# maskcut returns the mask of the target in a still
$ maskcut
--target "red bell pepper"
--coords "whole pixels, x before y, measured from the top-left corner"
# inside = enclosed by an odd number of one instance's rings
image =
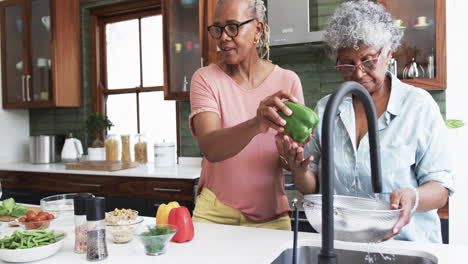
[[[181,207],[174,208],[170,211],[168,219],[169,224],[177,226],[178,230],[171,240],[173,242],[181,243],[192,240],[194,236],[194,228],[191,216],[189,210],[183,206],[179,206]]]

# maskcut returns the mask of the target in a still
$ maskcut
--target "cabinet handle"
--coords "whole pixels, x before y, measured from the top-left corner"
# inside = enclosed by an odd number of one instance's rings
[[[4,178],[0,178],[0,181],[3,182],[17,182],[17,180],[15,179]]]
[[[181,189],[177,189],[163,188],[153,188],[154,191],[165,192],[179,192],[183,191]]]
[[[31,75],[27,75],[26,78],[26,90],[27,100],[28,102],[31,101],[30,94],[30,83]]]
[[[204,67],[204,58],[202,56],[200,57],[201,67]]]
[[[102,186],[101,184],[97,184],[81,183],[67,182],[67,184],[75,186],[90,187],[101,188]]]
[[[22,75],[22,91],[21,89],[22,96],[22,100],[23,102],[26,101],[25,96],[25,80],[26,76],[24,75]]]

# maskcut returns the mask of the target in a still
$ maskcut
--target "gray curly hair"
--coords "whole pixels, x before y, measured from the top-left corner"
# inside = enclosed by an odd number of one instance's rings
[[[331,59],[336,60],[338,50],[342,48],[352,47],[357,50],[360,45],[381,49],[390,49],[393,53],[399,47],[403,32],[394,26],[393,17],[386,11],[382,5],[371,2],[367,0],[358,0],[343,3],[339,6],[329,20],[324,37],[324,41],[326,45],[326,50],[328,55]]]
[[[267,23],[266,14],[266,8],[263,0],[246,0],[248,3],[248,9],[251,14],[251,16],[264,24],[263,31],[258,43],[257,44],[257,53],[260,58],[265,60],[270,61],[269,57],[270,53],[270,29]],[[226,1],[227,0],[217,0],[217,7]]]

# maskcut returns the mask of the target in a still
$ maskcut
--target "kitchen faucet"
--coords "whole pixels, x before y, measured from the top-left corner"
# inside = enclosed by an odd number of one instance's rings
[[[351,93],[357,97],[363,104],[367,118],[370,148],[371,170],[372,184],[374,193],[381,193],[382,189],[381,176],[380,153],[380,148],[378,132],[376,111],[369,93],[365,88],[356,82],[348,81],[340,85],[336,91],[330,98],[326,106],[323,118],[322,129],[322,165],[323,169],[321,186],[322,194],[322,247],[318,259],[318,264],[337,264],[337,259],[334,250],[333,200],[334,188],[334,174],[335,170],[334,161],[334,134],[335,120],[338,108],[344,97]]]

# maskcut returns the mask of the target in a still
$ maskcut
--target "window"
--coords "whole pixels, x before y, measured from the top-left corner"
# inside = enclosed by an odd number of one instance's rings
[[[170,141],[177,142],[176,105],[175,101],[165,101],[163,91],[164,78],[163,55],[163,31],[161,9],[156,6],[145,6],[145,0],[142,7],[137,7],[138,3],[121,6],[117,8],[103,8],[94,12],[96,34],[96,86],[94,107],[97,111],[105,112],[114,125],[107,134],[138,134],[143,133],[150,142]]]

